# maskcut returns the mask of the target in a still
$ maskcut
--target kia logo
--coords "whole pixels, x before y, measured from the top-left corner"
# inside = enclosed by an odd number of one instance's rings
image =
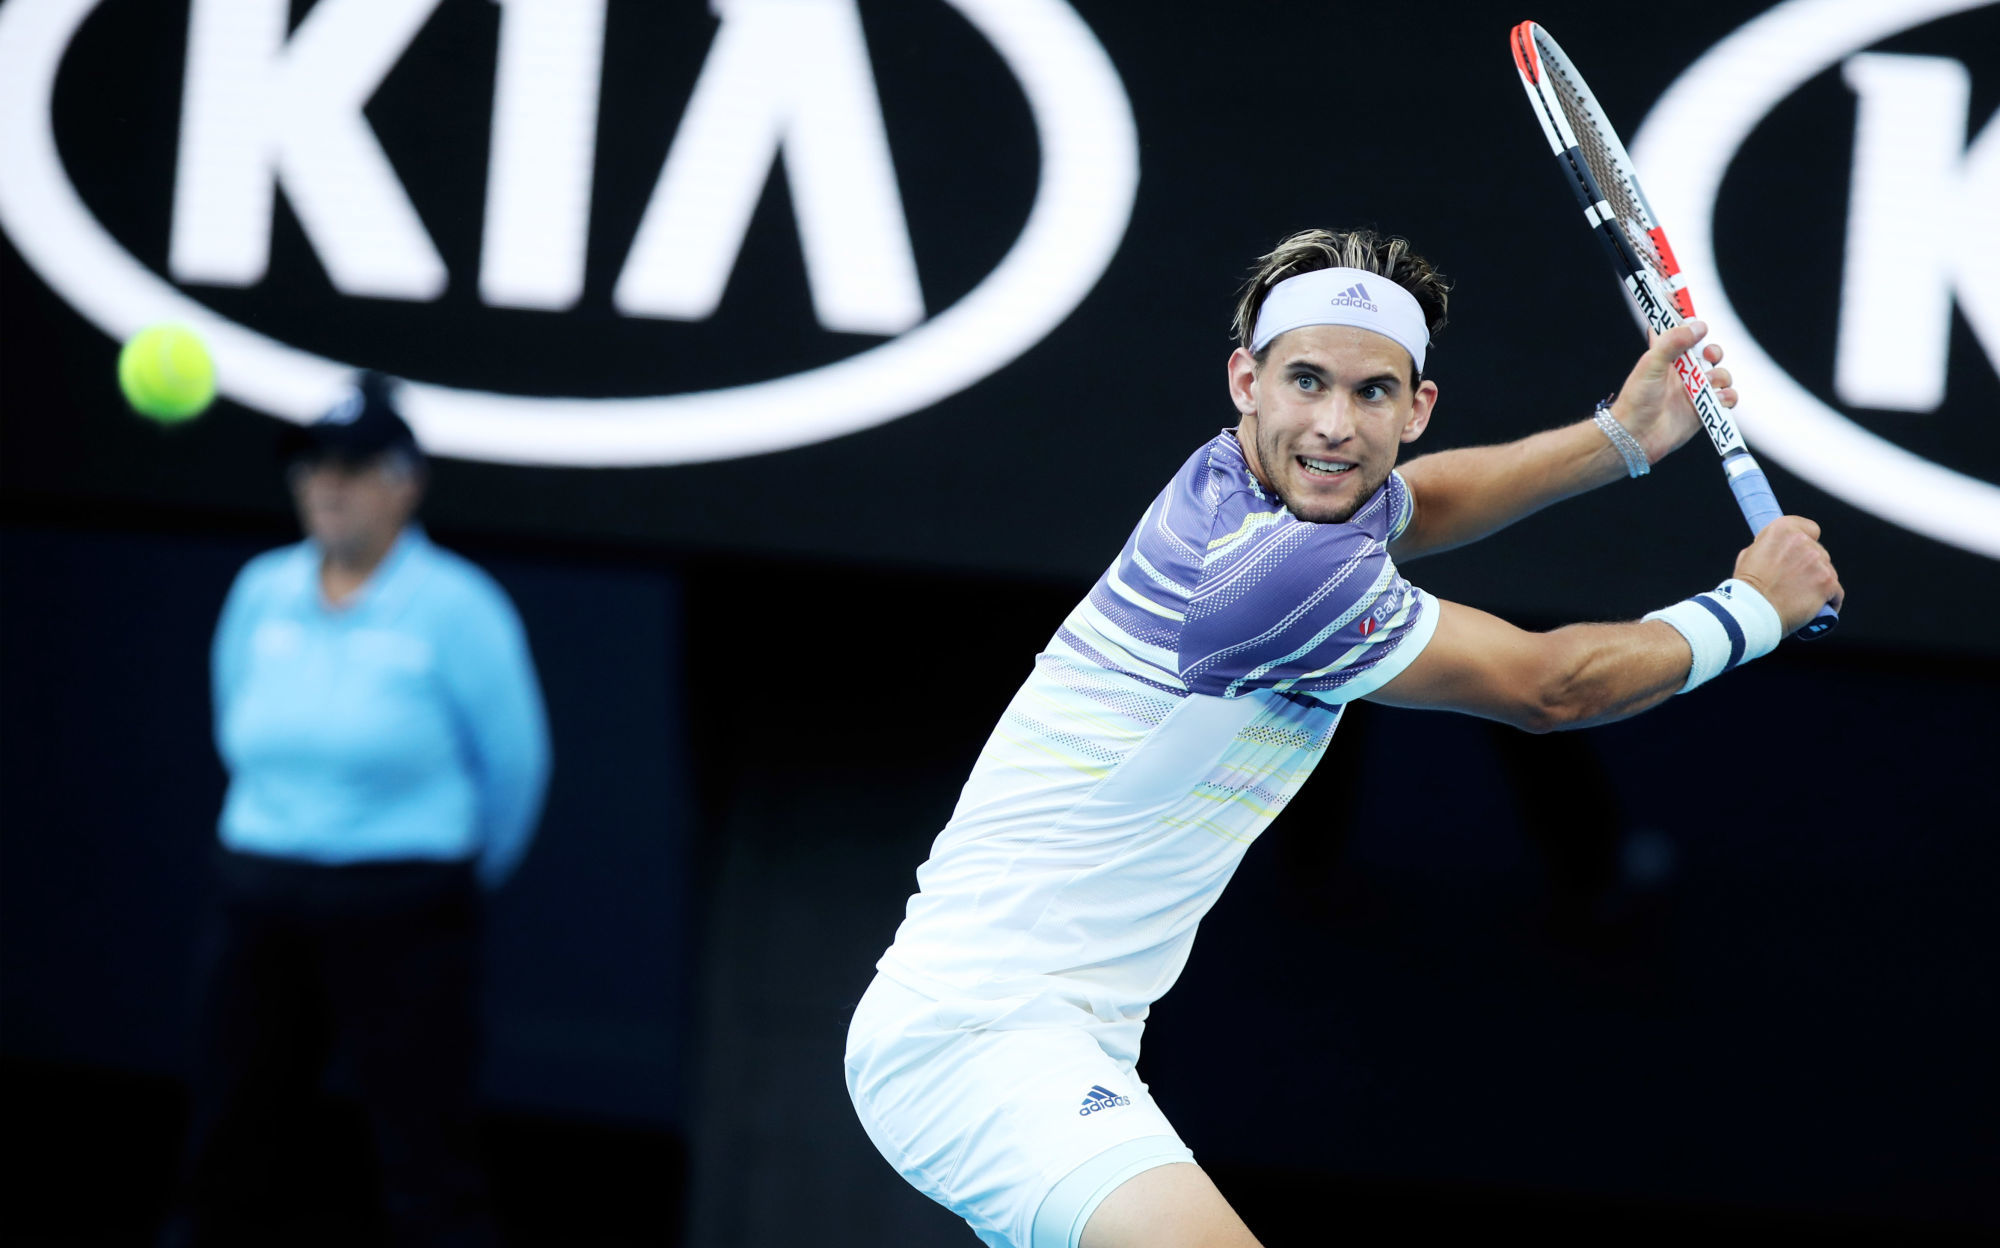
[[[1852,406],[1907,413],[1933,412],[1944,402],[1952,307],[1961,311],[1990,360],[2000,363],[2000,240],[1992,225],[2000,194],[2000,123],[1969,116],[1971,71],[1957,59],[1863,52],[1896,33],[1981,6],[1987,0],[1790,0],[1755,19],[1712,48],[1673,83],[1641,126],[1631,148],[1678,254],[1700,313],[1727,346],[1735,372],[1751,386],[1738,419],[1756,448],[1828,492],[1905,528],[1992,558],[2000,558],[2000,487],[1914,454],[1847,418],[1786,373],[1758,343],[1733,307],[1715,256],[1713,218],[1718,191],[1734,156],[1760,122],[1806,82],[1836,64],[1857,108],[1833,383],[1835,396]],[[1798,266],[1833,264],[1834,257],[1799,254]]]
[[[1018,83],[1038,136],[1039,175],[1025,225],[994,269],[949,307],[926,307],[856,0],[711,0],[719,25],[617,278],[611,299],[619,315],[696,322],[716,310],[774,164],[785,169],[814,316],[822,328],[888,339],[828,365],[752,384],[679,394],[591,399],[485,392],[414,381],[403,390],[405,411],[428,449],[441,455],[522,464],[597,466],[687,463],[772,452],[872,427],[934,404],[1000,369],[1050,333],[1090,292],[1119,247],[1137,191],[1139,149],[1129,101],[1102,45],[1063,0],[946,0],[997,53]],[[441,0],[320,0],[292,30],[289,0],[191,0],[166,276],[135,259],[99,222],[69,180],[56,147],[51,110],[56,77],[72,40],[99,0],[11,0],[0,13],[0,227],[53,290],[116,340],[159,320],[189,324],[211,345],[223,394],[285,420],[306,421],[328,408],[363,361],[332,360],[263,335],[204,306],[181,287],[254,287],[269,265],[274,196],[280,186],[334,290],[343,295],[424,303],[465,281],[486,306],[561,313],[582,295],[607,0],[502,0],[477,273],[450,273],[362,111]]]

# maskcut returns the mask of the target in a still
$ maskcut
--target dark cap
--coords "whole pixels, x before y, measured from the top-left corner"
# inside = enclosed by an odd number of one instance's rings
[[[397,410],[395,399],[398,383],[391,377],[371,371],[360,374],[352,390],[312,423],[288,429],[280,440],[280,459],[288,465],[303,460],[331,459],[359,464],[389,451],[401,450],[420,460],[423,455],[413,432]]]

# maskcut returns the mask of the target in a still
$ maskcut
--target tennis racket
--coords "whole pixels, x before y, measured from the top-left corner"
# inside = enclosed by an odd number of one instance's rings
[[[1695,315],[1692,300],[1666,235],[1654,217],[1629,156],[1596,99],[1557,43],[1535,22],[1521,22],[1511,33],[1513,57],[1533,109],[1592,230],[1603,244],[1636,308],[1652,331],[1663,334]],[[1728,482],[1754,535],[1783,514],[1766,477],[1713,388],[1697,348],[1681,355],[1673,364],[1703,426],[1721,459]],[[1839,618],[1830,604],[1794,635],[1802,639],[1816,638],[1831,630]]]

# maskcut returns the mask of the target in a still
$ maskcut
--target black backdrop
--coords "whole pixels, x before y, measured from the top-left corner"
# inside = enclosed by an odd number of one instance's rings
[[[1547,159],[1501,49],[1516,10],[1471,3],[1382,8],[1078,4],[1130,92],[1141,140],[1139,198],[1118,257],[1074,315],[1025,356],[930,410],[822,445],[705,466],[579,470],[440,461],[426,517],[439,538],[492,568],[522,607],[551,701],[557,761],[547,821],[520,878],[495,903],[490,1095],[504,1211],[525,1243],[964,1243],[964,1232],[881,1165],[847,1109],[833,1054],[930,838],[1029,658],[1186,450],[1228,419],[1219,379],[1231,291],[1247,260],[1304,224],[1371,222],[1410,234],[1461,283],[1437,359],[1440,446],[1504,437],[1579,414],[1624,374],[1638,343]],[[1469,721],[1361,708],[1321,773],[1249,857],[1148,1034],[1146,1072],[1163,1103],[1267,1243],[1325,1237],[1330,1207],[1363,1237],[1565,1231],[1598,1239],[1738,1233],[1904,1241],[1998,1225],[1996,1156],[1994,848],[1983,780],[1992,749],[1994,565],[1846,507],[1780,469],[1781,498],[1824,522],[1854,599],[1844,628],[1626,726],[1528,743]],[[226,401],[193,425],[163,431],[124,412],[110,381],[115,345],[48,290],[10,243],[0,247],[0,1066],[35,1163],[11,1175],[17,1218],[68,1244],[80,1217],[139,1241],[174,1151],[176,1070],[221,773],[206,742],[205,641],[232,569],[293,532],[270,456],[279,423]],[[554,393],[636,393],[774,376],[875,343],[814,326],[784,179],[772,179],[718,316],[693,325],[618,317],[609,288],[714,23],[702,5],[613,4],[586,298],[566,315],[487,311],[473,293],[495,6],[446,0],[368,112],[454,276],[435,306],[335,296],[280,196],[270,281],[247,291],[187,290],[275,337],[426,380]],[[861,2],[930,308],[974,283],[1027,211],[1035,137],[1003,66],[948,9]],[[1414,566],[1425,586],[1536,622],[1644,611],[1719,577],[1742,539],[1713,464],[1698,444],[1646,480],[1569,504],[1476,548]],[[1742,311],[1791,373],[1827,395],[1835,273],[1802,274],[1769,229],[1778,203],[1816,258],[1838,251],[1850,103],[1824,73],[1760,128],[1727,183],[1717,231]],[[154,270],[163,271],[185,6],[104,0],[59,81],[57,128],[69,174],[95,213]],[[1583,4],[1539,9],[1624,125],[1754,5],[1722,4],[1689,21],[1645,19],[1646,58],[1620,50],[1639,23]],[[1925,419],[1850,413],[1941,461],[1992,479],[1994,370],[1961,320],[1947,405]],[[1994,8],[1902,35],[1891,46],[1974,65],[1973,128],[1994,109]],[[885,647],[886,625],[956,620]]]
[[[1232,289],[1251,258],[1286,232],[1309,225],[1369,223],[1409,235],[1458,281],[1452,320],[1432,358],[1444,397],[1426,447],[1502,439],[1578,416],[1620,381],[1640,345],[1549,161],[1503,48],[1515,8],[1467,1],[1333,7],[1264,2],[1229,6],[1080,4],[1129,93],[1140,139],[1138,199],[1117,257],[1074,315],[1017,361],[931,408],[871,430],[776,454],[682,467],[597,470],[444,463],[433,519],[461,530],[1074,577],[1094,575],[1149,497],[1193,446],[1232,417],[1220,383]],[[611,291],[717,21],[702,4],[609,6],[586,287],[566,313],[488,308],[476,282],[500,5],[446,0],[370,102],[366,114],[452,274],[448,290],[431,304],[337,295],[280,193],[269,275],[248,289],[184,286],[196,300],[281,341],[426,381],[526,394],[659,395],[775,377],[852,354],[882,340],[820,329],[813,318],[786,179],[773,174],[716,316],[692,324],[619,315]],[[266,467],[277,422],[226,403],[194,427],[164,432],[129,417],[111,385],[113,345],[48,291],[9,247],[0,267],[0,471],[10,494],[87,507],[120,500],[271,516],[284,505]],[[860,3],[926,303],[933,314],[974,286],[1019,233],[1035,188],[1037,137],[1019,86],[967,21],[940,3]],[[1530,619],[1631,616],[1718,579],[1744,537],[1714,464],[1699,442],[1643,483],[1603,492],[1420,571],[1434,591]],[[1780,364],[1822,398],[1830,396],[1855,98],[1831,67],[1814,77],[1756,128],[1722,187],[1716,239],[1736,305]],[[157,273],[166,269],[186,24],[182,5],[106,0],[81,27],[56,82],[53,126],[69,178],[112,235]],[[1866,515],[1780,470],[1774,476],[1787,507],[1822,519],[1853,596],[1846,638],[1990,652],[2000,583],[1992,563]],[[1711,44],[1762,6],[1726,0],[1687,23],[1620,17],[1593,5],[1550,3],[1536,17],[1563,39],[1629,138],[1656,97]],[[1961,471],[1992,480],[2000,449],[1989,414],[2000,399],[1993,363],[1959,317],[1946,405],[1924,416],[1848,410],[1857,421]],[[1958,58],[1973,68],[1972,134],[2000,100],[2000,10],[1987,7],[1894,36],[1885,49]]]

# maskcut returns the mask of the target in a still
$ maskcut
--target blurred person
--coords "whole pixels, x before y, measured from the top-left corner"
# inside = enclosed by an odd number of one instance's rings
[[[371,374],[319,421],[287,434],[287,474],[306,540],[253,558],[238,575],[222,612],[212,650],[215,733],[230,781],[219,824],[220,913],[206,976],[192,1122],[178,1206],[164,1241],[190,1244],[299,1242],[284,1226],[284,1189],[301,1164],[285,1126],[300,1116],[333,1055],[350,1068],[373,1133],[389,1230],[397,1244],[487,1245],[495,1240],[474,1141],[483,893],[504,883],[528,849],[550,771],[545,712],[524,630],[506,593],[477,566],[432,544],[414,518],[427,481],[426,462],[385,378]]]
[[[849,1026],[844,1065],[851,1099],[870,1140],[908,1182],[965,1219],[986,1244],[1016,1248],[1251,1248],[1257,1242],[1189,1152],[1135,1071],[1146,1017],[1183,970],[1197,928],[1248,848],[1318,764],[1351,700],[1464,712],[1537,733],[1608,723],[1654,707],[1772,649],[1842,591],[1812,521],[1786,516],[1759,533],[1721,585],[1635,621],[1528,632],[1410,585],[1399,564],[1474,541],[1562,499],[1646,472],[1699,428],[1672,361],[1697,348],[1713,366],[1723,358],[1698,321],[1659,336],[1596,414],[1505,445],[1443,451],[1396,467],[1400,448],[1426,431],[1440,391],[1424,371],[1432,337],[1445,321],[1447,282],[1403,240],[1364,232],[1305,231],[1265,255],[1240,297],[1225,384],[1239,419],[1197,450],[1145,511],[1121,552],[1047,645],[982,752]],[[1270,1082],[1216,1054],[1218,1076]],[[1736,402],[1728,368],[1712,376],[1725,404]],[[1452,784],[1451,760],[1437,759],[1438,784]]]

